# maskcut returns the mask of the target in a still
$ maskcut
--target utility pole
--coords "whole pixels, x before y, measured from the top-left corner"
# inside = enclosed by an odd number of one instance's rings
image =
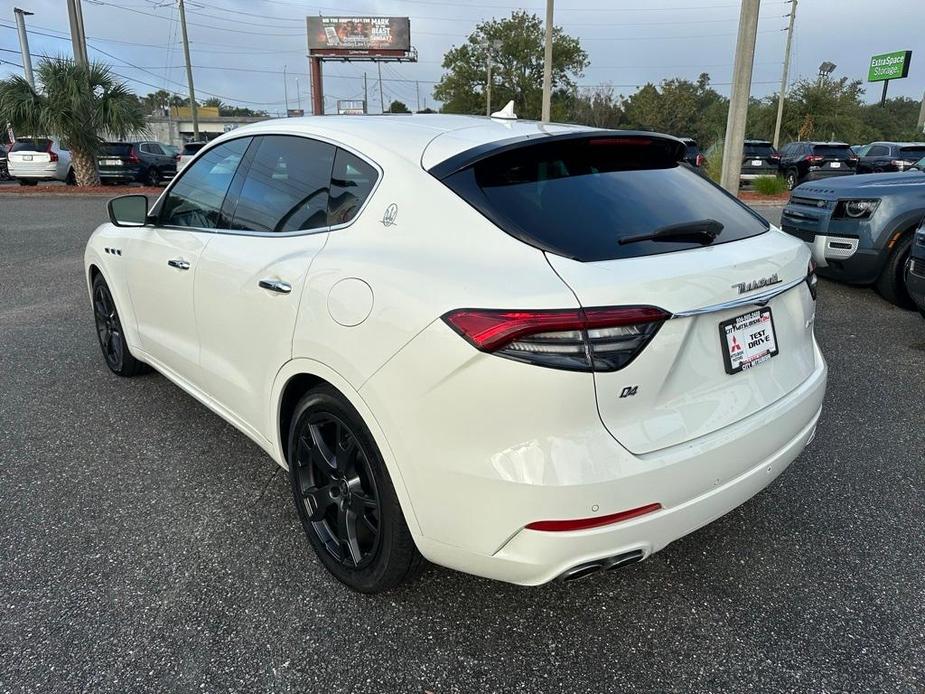
[[[721,186],[735,196],[739,189],[740,177],[755,50],[760,0],[742,0],[731,91],[724,145]]]
[[[35,85],[30,52],[24,17],[33,15],[34,13],[18,8],[14,8],[14,14],[17,24],[20,45],[25,78],[32,88],[35,89]]]
[[[367,78],[367,74],[364,70],[363,80],[364,84],[364,100],[363,102],[364,114],[368,114],[369,109],[368,108],[368,91]]]
[[[297,76],[296,80],[296,90],[297,104],[297,108],[300,112],[302,110],[301,101],[300,85],[300,81]]]
[[[553,16],[554,12],[554,0],[546,0],[546,15],[545,38],[544,65],[542,102],[542,122],[548,123],[550,121],[551,105],[552,71]]]
[[[797,8],[798,0],[792,0],[792,4],[787,31],[787,37],[779,98],[773,142],[774,149],[778,149],[779,144],[784,102],[787,85],[790,62],[795,19]]]
[[[416,104],[417,106],[416,111],[420,111],[421,110],[420,99],[420,94],[419,81],[416,80],[415,85],[416,83]]]
[[[286,75],[288,66],[284,65],[283,74],[284,97],[286,113],[287,117],[289,116],[288,88],[287,83],[287,77]]]
[[[178,0],[179,13],[184,51],[188,84],[190,104],[193,125],[194,137],[194,141],[199,141],[200,135],[199,130],[198,109],[195,97],[194,85],[191,64],[186,20],[185,15],[184,0]]]
[[[87,66],[89,62],[86,46],[86,40],[84,30],[81,4],[80,0],[67,0],[73,55],[75,62],[79,65]]]
[[[925,132],[925,93],[923,93],[922,103],[919,115],[917,124],[919,129]]]
[[[381,61],[377,61],[378,72],[379,82],[380,100],[381,112],[385,113],[384,103],[383,86],[381,71]]]

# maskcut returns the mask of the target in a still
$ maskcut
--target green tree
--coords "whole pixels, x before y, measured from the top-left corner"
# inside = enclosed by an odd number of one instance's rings
[[[579,90],[572,104],[570,121],[601,128],[619,128],[625,119],[621,103],[621,98],[616,94],[613,85],[605,84]]]
[[[211,107],[218,108],[220,115],[225,108],[225,106],[219,97],[211,97],[202,102],[202,107]]]
[[[704,147],[722,138],[725,128],[725,121],[729,101],[710,86],[710,76],[703,72],[696,81],[675,78],[664,81],[657,87],[649,82],[625,100],[624,110],[627,127],[695,138]]]
[[[540,17],[523,11],[515,11],[509,18],[489,20],[478,24],[465,43],[448,51],[443,60],[444,75],[434,89],[434,97],[444,102],[443,112],[476,114],[485,113],[488,51],[492,50],[492,109],[500,108],[510,100],[514,101],[516,114],[524,118],[539,118],[541,113],[545,31]],[[552,114],[554,120],[566,119],[576,80],[589,64],[586,52],[581,47],[579,41],[555,27],[553,31]]]
[[[172,96],[170,92],[162,89],[149,93],[140,100],[146,113],[158,113],[163,116],[163,110],[170,105]]]
[[[96,163],[103,137],[125,138],[144,129],[144,115],[137,98],[124,83],[115,80],[107,66],[95,62],[88,66],[77,65],[74,61],[63,58],[46,59],[39,63],[35,74],[41,89],[33,89],[25,79],[16,75],[0,82],[0,122],[10,121],[16,131],[36,136],[56,136],[66,143],[71,152],[72,162],[78,186],[98,185],[100,181]]]
[[[390,105],[387,111],[389,113],[409,113],[411,112],[407,105],[402,102],[397,100],[393,100]]]

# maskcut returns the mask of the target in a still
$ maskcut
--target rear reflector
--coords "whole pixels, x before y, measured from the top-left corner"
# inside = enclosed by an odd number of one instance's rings
[[[653,503],[641,507],[608,515],[582,519],[560,520],[548,520],[532,522],[526,526],[527,529],[550,532],[560,532],[590,529],[628,520],[657,511],[662,509],[662,505],[658,503]]]

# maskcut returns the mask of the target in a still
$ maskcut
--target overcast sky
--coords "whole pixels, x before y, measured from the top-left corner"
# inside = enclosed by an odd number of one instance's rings
[[[291,0],[185,0],[197,97],[220,96],[224,102],[277,112],[285,110],[283,68],[287,66],[289,106],[296,109],[298,89],[302,107],[308,110],[309,81],[306,54],[305,15],[410,15],[412,40],[421,58],[417,64],[384,64],[381,69],[386,103],[398,98],[414,109],[418,100],[415,81],[419,83],[421,106],[434,104],[430,91],[442,73],[440,65],[446,49],[461,43],[480,20],[507,16],[513,8],[544,14],[544,0],[515,5],[496,0],[344,0],[343,4],[320,5]],[[592,63],[578,83],[585,85],[612,83],[620,93],[631,94],[638,85],[677,76],[691,79],[708,71],[719,91],[728,94],[739,9],[737,0],[556,0],[556,24],[580,39]],[[822,60],[838,64],[834,75],[865,79],[870,55],[896,50],[914,51],[909,78],[891,82],[889,94],[921,98],[925,85],[925,0],[800,0],[795,35],[792,77],[814,76]],[[141,95],[160,88],[186,95],[186,87],[175,0],[82,0],[90,56],[108,62]],[[785,42],[786,15],[792,5],[776,0],[762,0],[752,93],[758,97],[778,90]],[[35,13],[27,18],[32,54],[69,54],[68,25],[65,0],[16,0],[16,5]],[[379,111],[379,90],[375,65],[326,63],[325,86],[328,110],[333,110],[335,99],[362,98],[364,70],[368,75],[370,112]],[[18,41],[13,18],[13,2],[0,2],[0,77],[21,72]],[[879,99],[879,84],[867,85],[866,101]]]

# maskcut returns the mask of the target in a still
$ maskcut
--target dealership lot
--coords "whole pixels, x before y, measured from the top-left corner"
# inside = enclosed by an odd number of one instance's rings
[[[575,583],[523,589],[434,568],[405,590],[382,597],[357,597],[334,582],[309,552],[295,515],[285,475],[249,440],[156,374],[125,381],[110,375],[98,351],[82,273],[82,248],[92,228],[105,217],[105,198],[1,197],[0,202],[0,550],[0,691],[260,690],[265,691],[550,691],[666,690],[920,691],[925,684],[925,542],[925,435],[921,400],[925,387],[925,320],[890,306],[872,292],[820,281],[817,333],[830,366],[829,389],[817,439],[780,480],[744,506],[638,565]],[[781,209],[762,206],[759,211],[777,222]]]

